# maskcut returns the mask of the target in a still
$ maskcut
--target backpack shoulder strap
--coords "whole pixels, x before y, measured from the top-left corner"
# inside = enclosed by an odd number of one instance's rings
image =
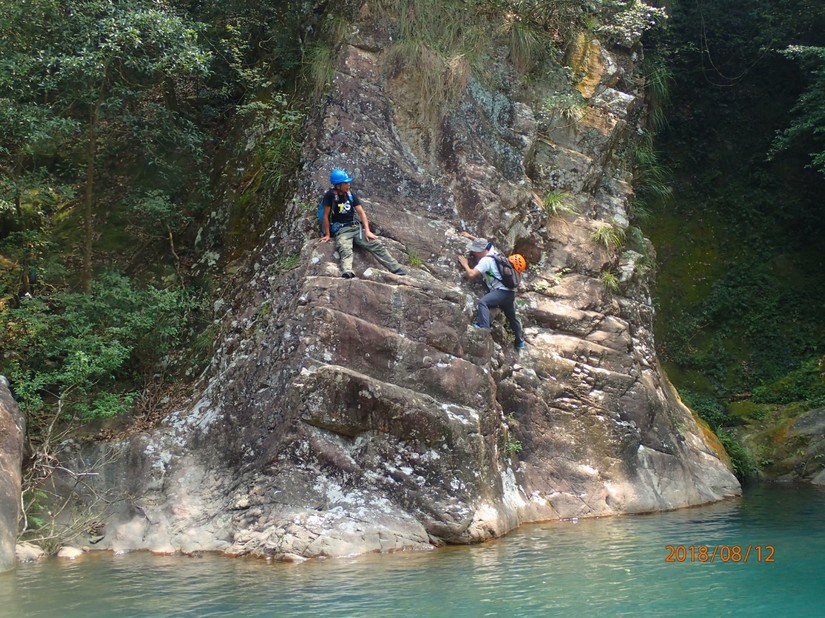
[[[491,256],[493,259],[498,269],[499,274],[501,275],[501,268],[503,265],[501,260],[502,256],[500,253],[496,253]],[[501,277],[496,277],[491,271],[491,276],[501,282],[503,282]]]

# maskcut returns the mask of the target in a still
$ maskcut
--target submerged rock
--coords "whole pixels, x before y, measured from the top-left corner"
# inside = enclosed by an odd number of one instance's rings
[[[16,559],[20,562],[31,562],[39,560],[46,555],[45,551],[41,548],[33,544],[26,542],[16,544],[15,551]]]
[[[76,559],[84,554],[84,552],[82,549],[70,546],[64,546],[60,547],[56,554],[56,558],[63,559],[72,560]]]

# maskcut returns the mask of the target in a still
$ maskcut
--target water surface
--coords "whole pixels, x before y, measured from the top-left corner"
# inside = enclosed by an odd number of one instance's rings
[[[214,556],[197,557],[94,554],[72,562],[52,560],[21,566],[16,572],[0,575],[0,615],[5,618],[118,616],[123,617],[404,616],[472,617],[483,616],[741,616],[825,616],[825,490],[798,486],[767,486],[746,490],[745,497],[713,505],[661,514],[530,525],[502,539],[477,546],[443,548],[434,551],[311,561],[298,565]],[[708,554],[700,553],[700,546],[708,547]]]

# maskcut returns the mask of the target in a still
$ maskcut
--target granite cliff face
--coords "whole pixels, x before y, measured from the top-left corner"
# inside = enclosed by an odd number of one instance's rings
[[[122,489],[124,500],[107,516],[105,535],[96,547],[118,550],[190,551],[211,550],[289,559],[430,547],[435,544],[477,542],[504,534],[524,522],[670,509],[722,499],[739,493],[738,483],[680,401],[657,364],[651,329],[652,310],[641,253],[606,247],[595,240],[600,227],[627,229],[632,188],[626,158],[637,136],[643,108],[636,52],[609,52],[595,41],[581,41],[571,62],[587,58],[578,88],[587,100],[578,117],[534,104],[570,86],[563,78],[528,93],[502,51],[489,82],[480,83],[456,62],[450,84],[454,92],[436,104],[417,97],[411,67],[393,55],[392,27],[364,12],[338,59],[331,96],[311,125],[296,195],[286,219],[276,225],[241,277],[246,281],[223,317],[224,337],[197,401],[170,414],[158,429],[108,446],[118,455],[101,478],[106,487]],[[454,258],[467,250],[462,230],[495,239],[497,246],[522,253],[531,265],[518,301],[529,347],[517,354],[499,316],[491,333],[470,329],[480,290],[465,282]],[[356,280],[341,279],[332,244],[318,242],[313,209],[333,167],[347,168],[377,230],[410,274],[404,278],[384,271],[370,256],[356,252]],[[578,214],[548,214],[540,198],[552,192],[568,200]],[[621,283],[621,292],[609,292],[602,280],[608,271]]]

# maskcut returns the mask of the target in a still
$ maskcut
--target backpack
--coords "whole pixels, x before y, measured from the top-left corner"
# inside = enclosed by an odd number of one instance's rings
[[[319,233],[320,237],[324,235],[323,223],[324,215],[324,201],[322,197],[317,208],[317,217]]]
[[[518,287],[521,281],[522,275],[515,269],[513,265],[507,257],[498,253],[491,256],[494,260],[501,276],[498,280],[507,288],[514,290]]]
[[[323,237],[324,231],[323,227],[324,209],[324,198],[322,197],[317,208],[317,218],[319,231],[319,235]],[[351,192],[348,192],[347,197],[347,201],[352,205],[352,196]],[[330,232],[334,235],[333,225],[330,221]],[[355,220],[358,220],[358,216],[359,215],[355,214]]]

